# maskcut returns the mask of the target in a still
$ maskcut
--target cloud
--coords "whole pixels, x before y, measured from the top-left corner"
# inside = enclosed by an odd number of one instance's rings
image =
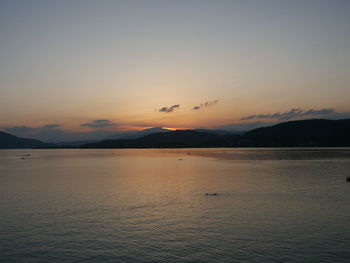
[[[96,120],[86,123],[80,124],[81,127],[88,127],[96,129],[106,128],[116,126],[117,124],[110,121],[111,120],[106,120],[102,119],[100,120]]]
[[[199,110],[205,107],[210,107],[218,103],[220,101],[218,100],[215,100],[211,101],[207,101],[197,106],[195,106],[191,109],[195,110]]]
[[[283,113],[264,114],[254,115],[248,116],[241,119],[242,121],[257,119],[270,119],[270,121],[243,122],[229,124],[217,127],[215,128],[219,129],[242,132],[250,130],[261,127],[265,127],[275,125],[282,122],[292,119],[296,118],[319,117],[336,120],[337,119],[343,119],[350,118],[350,112],[337,112],[333,109],[329,108],[317,110],[312,109],[305,111],[297,108]]]
[[[173,105],[169,107],[163,107],[159,109],[159,113],[160,112],[170,113],[174,111],[175,109],[180,108],[180,105],[178,104],[174,105]]]
[[[49,124],[45,125],[41,128],[46,129],[55,129],[61,127],[61,125],[57,124]]]
[[[334,114],[336,112],[332,109],[327,109],[315,110],[312,109],[308,110],[309,111],[303,113],[303,116],[312,116],[317,115],[321,116]]]
[[[311,117],[316,116],[321,117],[321,116],[325,117],[336,118],[341,114],[345,114],[336,112],[334,109],[329,108],[317,110],[311,109],[307,111],[305,111],[299,108],[294,108],[289,111],[281,113],[279,112],[270,114],[266,114],[252,115],[241,118],[241,120],[263,119],[287,120],[303,117]]]

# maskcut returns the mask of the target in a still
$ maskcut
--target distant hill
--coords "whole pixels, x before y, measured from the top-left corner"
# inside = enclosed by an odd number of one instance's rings
[[[238,134],[242,134],[257,128],[264,127],[268,127],[276,124],[278,123],[259,121],[255,121],[257,122],[239,123],[224,125],[217,128],[220,130],[230,131],[232,133]]]
[[[134,139],[142,137],[150,134],[157,133],[170,132],[170,130],[162,128],[163,127],[155,127],[153,128],[146,129],[139,131],[133,131],[119,132],[112,135],[106,138],[105,140],[124,139]]]
[[[55,143],[54,146],[58,146],[63,147],[67,146],[72,147],[77,147],[85,144],[98,142],[98,140],[81,140],[77,141],[66,141]]]
[[[211,147],[214,145],[220,146],[222,143],[223,136],[213,133],[200,132],[192,130],[178,130],[165,133],[154,133],[140,138],[134,139],[105,140],[97,143],[87,144],[82,147],[86,148],[167,148],[200,147]]]
[[[200,130],[180,130],[163,133],[155,133],[140,138],[134,139],[105,140],[100,142],[82,145],[82,148],[170,148],[193,147],[346,147],[350,147],[350,119],[342,120],[330,120],[316,119],[314,120],[308,120],[292,121],[278,124],[270,127],[258,128],[245,133],[241,135],[235,134],[221,134]]]
[[[273,126],[255,129],[242,134],[233,134],[218,130],[183,130],[171,131],[160,128],[150,129],[137,132],[137,137],[113,139],[87,143],[86,141],[68,142],[57,144],[49,144],[38,140],[21,138],[14,136],[4,132],[0,132],[0,149],[41,148],[145,148],[174,148],[207,147],[350,147],[350,119],[336,120],[312,119],[314,120],[304,120],[284,122]],[[143,132],[147,134],[139,137]]]
[[[213,133],[221,135],[243,134],[244,132],[234,130],[230,130],[214,129],[196,129],[193,131],[202,132],[209,133]]]
[[[350,119],[336,120],[315,119],[313,120],[306,120],[292,121],[278,124],[270,127],[258,128],[244,134],[240,140],[240,143],[245,146],[279,147],[333,147],[350,146]]]
[[[7,133],[0,131],[0,149],[26,149],[40,147],[47,147],[53,145],[51,144],[42,142],[42,141],[37,140],[33,139],[29,139],[17,137]]]

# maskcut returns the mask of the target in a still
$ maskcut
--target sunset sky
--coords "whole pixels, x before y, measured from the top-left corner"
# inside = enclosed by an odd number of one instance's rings
[[[0,1],[0,129],[19,135],[30,135],[45,130],[54,131],[61,133],[115,131],[153,127],[192,128],[208,128],[229,127],[254,122],[275,122],[301,118],[337,118],[350,117],[350,0],[309,0],[277,1],[259,0],[225,1],[221,0],[175,1],[106,1],[77,1],[12,1]]]

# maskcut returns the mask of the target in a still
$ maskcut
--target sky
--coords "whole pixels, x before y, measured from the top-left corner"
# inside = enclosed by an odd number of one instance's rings
[[[263,123],[272,123],[301,118],[341,118],[350,117],[350,1],[346,0],[254,0],[211,0],[172,0],[146,1],[76,0],[64,1],[0,0],[0,129],[18,135],[41,138],[76,139],[68,134],[100,136],[113,132],[154,127],[189,128],[220,128],[241,129]]]

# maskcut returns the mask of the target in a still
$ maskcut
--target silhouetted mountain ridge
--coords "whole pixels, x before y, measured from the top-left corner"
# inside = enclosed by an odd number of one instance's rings
[[[4,132],[0,131],[0,149],[25,149],[41,147],[48,147],[53,145],[54,144],[45,143],[41,141],[33,139],[21,138]]]
[[[134,139],[105,140],[97,143],[87,144],[82,148],[171,148],[194,147],[341,147],[350,146],[350,119],[340,120],[333,120],[315,119],[313,120],[303,120],[287,122],[268,127],[254,129],[241,135],[220,134],[195,130],[180,130],[164,133],[154,133],[140,138]]]
[[[170,132],[170,130],[160,127],[156,127],[152,128],[146,129],[139,131],[132,131],[118,132],[110,136],[108,136],[105,140],[124,139],[134,139],[138,138],[151,134],[155,133]]]
[[[46,143],[38,140],[17,137],[4,132],[0,132],[0,149],[41,148],[144,148],[179,148],[202,147],[350,147],[350,119],[336,120],[315,119],[311,120],[290,121],[267,127],[254,129],[243,134],[231,134],[224,131],[208,130],[201,129],[197,130],[180,130],[163,132],[157,128],[153,131],[161,131],[136,138],[104,140],[97,142],[87,143],[83,145],[76,144],[62,145]],[[146,130],[146,133],[151,131]]]
[[[284,122],[273,126],[254,129],[248,132],[243,135],[245,146],[285,147],[311,147],[316,146],[321,147],[350,146],[350,119],[337,120],[313,119],[311,120],[304,120]]]
[[[154,133],[140,138],[134,139],[105,140],[98,143],[87,144],[82,147],[87,148],[167,148],[174,147],[172,148],[185,147],[209,147],[215,142],[221,143],[222,137],[223,136],[213,133],[198,132],[193,130],[177,130],[168,132]]]

